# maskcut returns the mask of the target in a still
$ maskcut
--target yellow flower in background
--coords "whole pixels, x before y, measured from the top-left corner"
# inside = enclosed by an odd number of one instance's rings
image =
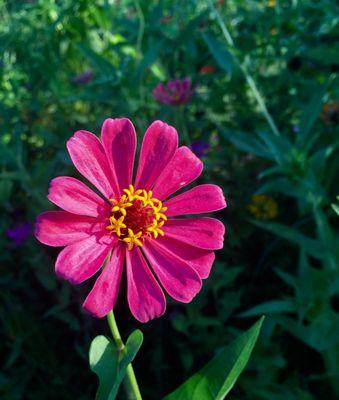
[[[255,218],[263,220],[274,219],[278,214],[278,206],[275,200],[270,196],[263,194],[259,194],[257,195],[252,195],[250,203],[246,207],[247,209]]]
[[[276,1],[274,0],[268,0],[268,7],[272,8],[276,6]]]

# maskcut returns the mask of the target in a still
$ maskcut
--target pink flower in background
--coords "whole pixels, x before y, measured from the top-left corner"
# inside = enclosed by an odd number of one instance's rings
[[[190,78],[187,77],[182,79],[177,79],[170,81],[165,85],[161,83],[154,88],[152,93],[155,99],[159,102],[164,104],[177,105],[185,104],[190,100],[194,93],[195,89],[192,85]]]
[[[103,317],[113,308],[117,298],[123,270],[127,272],[127,296],[130,309],[135,318],[144,323],[163,314],[167,308],[163,289],[175,300],[186,303],[191,301],[201,288],[201,280],[208,277],[215,257],[213,251],[223,247],[225,228],[219,220],[208,217],[184,218],[188,214],[208,213],[227,207],[222,191],[218,186],[210,184],[199,185],[178,195],[167,198],[199,177],[204,164],[186,146],[178,147],[178,135],[174,128],[160,121],[155,121],[148,127],[142,143],[138,165],[133,180],[133,169],[136,147],[136,134],[133,124],[127,119],[106,119],[102,127],[100,140],[89,131],[77,131],[67,143],[69,154],[76,168],[104,197],[98,195],[79,180],[65,176],[55,178],[51,181],[48,199],[65,211],[47,211],[38,217],[35,234],[38,240],[46,245],[65,247],[57,258],[55,268],[58,275],[74,284],[80,284],[97,273],[106,261],[82,307],[97,317]]]

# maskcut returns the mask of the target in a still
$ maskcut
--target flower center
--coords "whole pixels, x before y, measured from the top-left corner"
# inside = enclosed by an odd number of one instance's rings
[[[132,250],[134,245],[143,246],[143,240],[145,236],[157,238],[159,235],[164,236],[164,231],[161,229],[167,219],[165,212],[167,209],[159,199],[152,197],[152,191],[148,191],[141,189],[135,190],[134,185],[129,185],[129,189],[124,189],[120,199],[108,199],[112,205],[111,214],[109,220],[109,224],[106,229],[117,235],[119,239],[127,244],[128,250]]]

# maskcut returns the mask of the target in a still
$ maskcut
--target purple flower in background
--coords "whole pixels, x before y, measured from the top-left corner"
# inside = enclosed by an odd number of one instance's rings
[[[203,140],[198,140],[194,142],[192,142],[191,146],[191,150],[195,153],[197,157],[201,158],[206,155],[207,152],[210,147],[208,143]]]
[[[175,105],[179,105],[187,103],[193,95],[195,91],[195,89],[192,85],[191,79],[189,77],[185,77],[187,78],[171,80],[165,85],[161,83],[156,86],[153,90],[152,93],[155,99],[159,102],[165,104]]]
[[[6,232],[6,236],[14,242],[16,246],[21,246],[33,232],[33,225],[30,223],[19,223],[12,229],[8,229]]]
[[[93,75],[94,75],[92,70],[87,70],[80,74],[73,77],[71,81],[76,84],[79,85],[83,85],[88,83],[93,79]]]

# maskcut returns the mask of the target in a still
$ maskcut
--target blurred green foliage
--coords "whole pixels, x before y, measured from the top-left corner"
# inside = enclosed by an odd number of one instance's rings
[[[234,48],[226,42],[209,1],[198,0],[178,1],[70,0],[0,1],[0,183],[1,217],[0,288],[1,348],[0,399],[93,399],[98,383],[87,367],[87,352],[92,338],[97,334],[108,333],[103,320],[95,320],[82,311],[81,304],[91,283],[76,288],[55,278],[52,265],[58,252],[38,244],[32,235],[19,247],[4,233],[22,223],[33,223],[38,213],[53,206],[46,199],[49,180],[54,176],[75,173],[65,149],[65,142],[76,129],[83,128],[98,133],[102,122],[107,117],[127,116],[132,119],[140,135],[153,119],[162,119],[175,125],[180,133],[187,132],[191,141],[202,140],[211,145],[204,157],[205,167],[201,182],[213,181],[224,187],[229,209],[219,214],[228,226],[228,238],[202,291],[190,305],[183,305],[170,301],[166,316],[140,327],[145,335],[144,343],[134,365],[146,399],[157,399],[175,389],[224,345],[264,312],[268,317],[248,368],[230,395],[231,399],[286,400],[334,399],[339,397],[339,316],[338,237],[335,231],[337,216],[331,207],[338,194],[338,109],[339,91],[336,76],[338,68],[338,6],[331,0],[311,1],[215,1],[215,7],[233,37]],[[197,87],[196,94],[187,105],[179,107],[164,106],[153,100],[152,90],[158,82],[189,75]],[[254,219],[246,207],[255,193],[266,193],[278,203],[278,216],[272,221]],[[254,80],[279,131],[279,136],[272,132],[243,73],[244,68]],[[125,337],[138,324],[129,316],[123,288],[115,311]],[[212,64],[216,71],[205,74],[201,68]]]

